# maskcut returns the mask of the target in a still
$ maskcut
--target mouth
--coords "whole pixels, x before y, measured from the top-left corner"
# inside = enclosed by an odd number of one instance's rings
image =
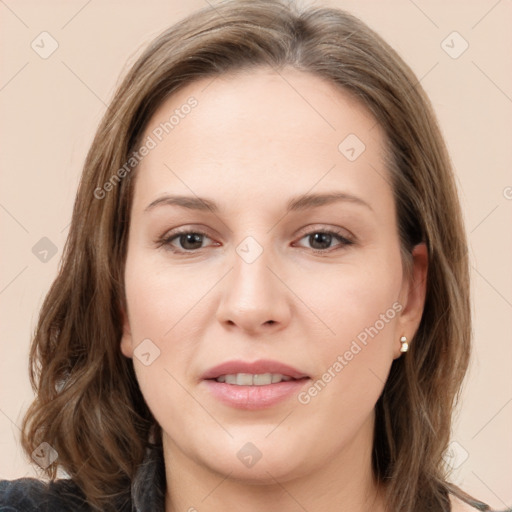
[[[210,369],[200,377],[211,394],[222,403],[234,408],[251,410],[268,408],[274,406],[283,401],[297,395],[301,389],[310,380],[310,376],[290,366],[276,361],[262,360],[250,363],[241,361],[229,361],[216,366]]]

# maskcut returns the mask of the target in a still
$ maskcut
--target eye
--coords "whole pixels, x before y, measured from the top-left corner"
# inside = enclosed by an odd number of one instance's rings
[[[336,246],[332,249],[332,242],[338,241],[338,248],[354,244],[354,241],[350,240],[340,232],[333,230],[329,231],[325,230],[314,230],[316,231],[311,231],[301,238],[300,240],[307,239],[311,246],[314,252],[322,253],[329,252],[332,250],[337,250]]]
[[[204,238],[211,240],[206,233],[196,230],[185,230],[181,231],[176,231],[170,234],[165,235],[156,242],[158,247],[164,246],[177,253],[193,252],[203,248],[202,245]]]
[[[205,232],[198,230],[183,230],[181,231],[176,231],[166,234],[156,241],[157,247],[164,247],[175,253],[187,254],[191,254],[204,248],[203,243],[205,239],[212,240]],[[333,230],[321,230],[317,229],[302,236],[299,240],[307,239],[314,253],[325,253],[340,249],[346,246],[354,244],[355,242],[346,237],[341,231]],[[331,245],[337,241],[337,246]],[[220,245],[217,242],[213,245]]]

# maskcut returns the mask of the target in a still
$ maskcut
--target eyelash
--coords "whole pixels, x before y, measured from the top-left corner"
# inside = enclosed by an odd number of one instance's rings
[[[188,250],[181,250],[174,248],[171,244],[173,241],[183,235],[192,234],[199,235],[207,238],[211,238],[204,231],[198,230],[182,229],[184,230],[178,230],[160,237],[156,242],[158,248],[165,246],[165,248],[176,254],[183,255],[194,255],[203,248]],[[324,254],[338,250],[346,246],[353,245],[355,242],[343,235],[341,231],[335,230],[324,230],[318,229],[305,233],[299,240],[315,234],[321,234],[330,235],[337,239],[341,243],[337,248],[321,249],[309,249],[316,254]]]

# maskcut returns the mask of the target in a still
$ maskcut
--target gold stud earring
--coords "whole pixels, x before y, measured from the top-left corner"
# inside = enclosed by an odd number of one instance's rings
[[[409,347],[407,342],[407,338],[404,336],[403,335],[400,339],[401,346],[400,351],[401,352],[407,352]]]

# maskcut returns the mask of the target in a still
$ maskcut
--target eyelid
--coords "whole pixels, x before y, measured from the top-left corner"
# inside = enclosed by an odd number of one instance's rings
[[[322,224],[312,224],[300,229],[298,236],[302,237],[309,234],[316,232],[328,232],[336,234],[350,241],[355,242],[357,239],[353,233],[346,228],[342,228],[338,226],[333,226]]]

